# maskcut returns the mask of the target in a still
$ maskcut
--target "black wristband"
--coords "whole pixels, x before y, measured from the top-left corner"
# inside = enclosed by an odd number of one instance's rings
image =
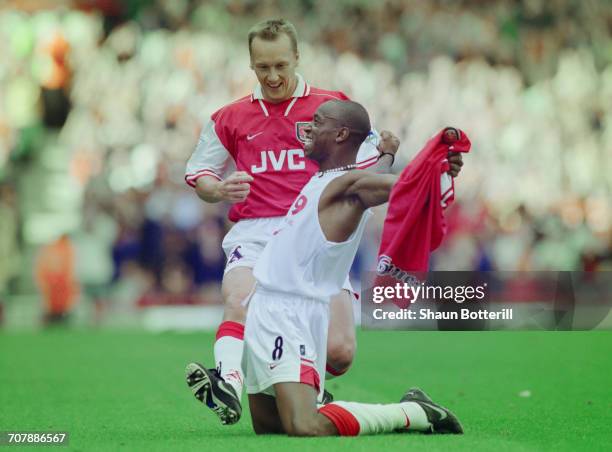
[[[387,152],[381,152],[378,158],[379,159],[384,155],[388,155],[392,157],[392,161],[391,165],[393,165],[394,164],[395,156],[394,154]]]

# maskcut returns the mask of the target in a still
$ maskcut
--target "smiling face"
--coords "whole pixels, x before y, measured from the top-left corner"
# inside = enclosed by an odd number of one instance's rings
[[[354,163],[359,148],[370,132],[371,127],[368,114],[364,107],[356,102],[348,101],[331,100],[321,104],[315,113],[312,122],[303,129],[305,139],[304,144],[305,155],[321,165],[329,163],[344,165]]]
[[[320,163],[328,153],[328,151],[338,138],[339,127],[338,126],[338,121],[334,119],[333,104],[332,102],[321,104],[314,115],[310,124],[304,128],[304,133],[305,139],[304,146],[305,154],[307,157]]]
[[[280,103],[290,98],[295,90],[297,83],[297,77],[295,71],[298,64],[299,56],[293,49],[292,43],[288,35],[283,33],[278,35],[275,40],[265,40],[256,36],[252,41],[250,50],[251,56],[251,67],[254,71],[261,86],[264,99],[273,103]]]

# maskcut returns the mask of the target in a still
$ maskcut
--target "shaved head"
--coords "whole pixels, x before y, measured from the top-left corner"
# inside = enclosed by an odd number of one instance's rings
[[[320,168],[334,168],[346,165],[354,165],[359,148],[371,131],[371,127],[368,113],[362,105],[352,101],[331,100],[320,105],[314,114],[312,122],[304,129],[305,137],[304,148],[306,157],[319,163]]]
[[[348,100],[344,101],[336,100],[332,100],[323,104],[321,108],[325,113],[339,121],[344,126],[350,129],[350,133],[349,140],[355,143],[361,144],[369,134],[371,127],[368,113],[362,105],[356,102]]]

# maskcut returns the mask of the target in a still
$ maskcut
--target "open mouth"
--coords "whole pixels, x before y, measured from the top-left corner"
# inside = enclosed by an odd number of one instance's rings
[[[313,154],[315,147],[312,139],[310,138],[306,138],[308,139],[305,139],[303,144],[304,154],[305,156],[309,156]]]

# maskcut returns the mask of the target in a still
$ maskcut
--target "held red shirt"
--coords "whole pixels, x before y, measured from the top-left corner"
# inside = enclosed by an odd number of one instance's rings
[[[323,103],[330,100],[348,100],[347,96],[341,92],[325,90],[309,86],[298,74],[298,84],[292,97],[282,103],[274,104],[265,101],[261,92],[261,86],[257,87],[252,95],[241,98],[215,112],[202,130],[198,144],[187,165],[185,181],[194,188],[198,178],[206,175],[221,179],[235,170],[244,171],[253,176],[250,193],[244,202],[234,204],[229,211],[229,219],[233,221],[244,219],[284,216],[302,188],[318,169],[317,164],[304,156],[303,129],[312,119],[317,108]],[[363,169],[377,161],[376,136],[368,138],[360,148],[357,159],[358,166]]]

